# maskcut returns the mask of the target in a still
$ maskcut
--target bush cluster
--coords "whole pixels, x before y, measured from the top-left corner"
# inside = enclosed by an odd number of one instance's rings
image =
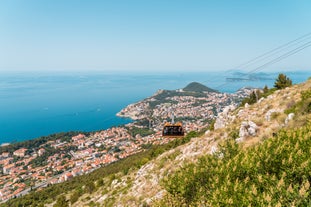
[[[300,115],[310,114],[311,112],[311,89],[304,91],[301,92],[301,100],[291,106],[287,109],[285,111],[286,114],[293,113]]]
[[[310,159],[311,147],[311,126],[305,126],[299,129],[288,131],[281,131],[275,137],[265,140],[262,144],[243,150],[233,141],[227,141],[217,154],[204,156],[195,164],[190,164],[184,167],[179,171],[164,181],[168,195],[155,206],[163,206],[311,206],[311,200],[310,186],[311,182],[311,163]]]

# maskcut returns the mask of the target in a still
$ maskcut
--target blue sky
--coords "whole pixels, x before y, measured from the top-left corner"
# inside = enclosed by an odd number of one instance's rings
[[[86,71],[90,70],[105,71],[117,71],[121,70],[136,71],[210,71],[231,69],[267,51],[305,34],[311,32],[311,1],[307,0],[200,0],[86,0],[1,0],[0,5],[0,71]],[[311,70],[311,47],[265,69],[266,70]],[[252,70],[253,66],[243,70]]]

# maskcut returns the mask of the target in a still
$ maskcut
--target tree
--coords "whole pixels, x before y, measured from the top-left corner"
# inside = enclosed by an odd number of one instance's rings
[[[99,179],[96,183],[96,186],[99,187],[103,186],[104,184],[104,183],[103,179]]]
[[[250,94],[249,101],[248,103],[250,104],[253,104],[257,102],[257,91],[254,91]]]
[[[56,202],[56,204],[52,207],[68,207],[69,205],[68,206],[68,201],[67,201],[65,196],[63,195],[59,196],[59,197]]]
[[[86,192],[91,194],[96,188],[94,182],[90,181],[87,183],[86,182],[85,189]]]
[[[77,200],[78,202],[78,200],[81,195],[82,194],[78,191],[73,191],[75,192],[71,195],[70,200],[71,205],[73,205]]]
[[[266,94],[269,92],[269,89],[267,85],[265,85],[265,87],[263,89],[263,93]]]
[[[249,97],[245,98],[241,103],[241,106],[245,105],[247,103],[251,105],[257,102],[259,97],[261,96],[260,91],[256,90],[254,90],[250,93]]]
[[[277,89],[283,89],[292,85],[292,80],[291,80],[285,75],[281,73],[281,75],[280,73],[274,84],[274,87]]]

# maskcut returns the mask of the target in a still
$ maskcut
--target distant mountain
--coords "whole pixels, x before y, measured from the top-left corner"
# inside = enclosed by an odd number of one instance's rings
[[[253,73],[244,72],[240,70],[229,70],[225,72],[227,75],[226,80],[231,82],[234,81],[250,81],[267,80],[274,80],[275,74],[273,73],[267,73],[263,72]]]
[[[200,83],[196,82],[192,82],[189,84],[184,88],[183,87],[183,91],[196,92],[202,93],[203,92],[217,92],[219,91],[210,88]]]

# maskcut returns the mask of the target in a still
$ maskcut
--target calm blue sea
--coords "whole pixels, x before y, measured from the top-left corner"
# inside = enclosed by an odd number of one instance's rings
[[[278,73],[269,74],[267,73],[259,73],[253,81],[242,81],[230,82],[226,81],[226,77],[246,77],[240,73],[232,71],[225,72],[196,72],[192,73],[188,72],[160,73],[132,73],[128,72],[124,73],[81,73],[60,73],[56,74],[42,73],[0,73],[0,143],[21,141],[34,138],[52,133],[76,130],[83,131],[91,131],[109,128],[130,122],[132,120],[115,117],[115,114],[130,103],[136,102],[153,94],[159,89],[176,89],[185,87],[189,82],[196,81],[223,92],[233,92],[244,86],[263,87],[264,85],[273,86],[274,80]],[[311,76],[311,72],[289,72],[285,73],[296,83],[304,81]]]

